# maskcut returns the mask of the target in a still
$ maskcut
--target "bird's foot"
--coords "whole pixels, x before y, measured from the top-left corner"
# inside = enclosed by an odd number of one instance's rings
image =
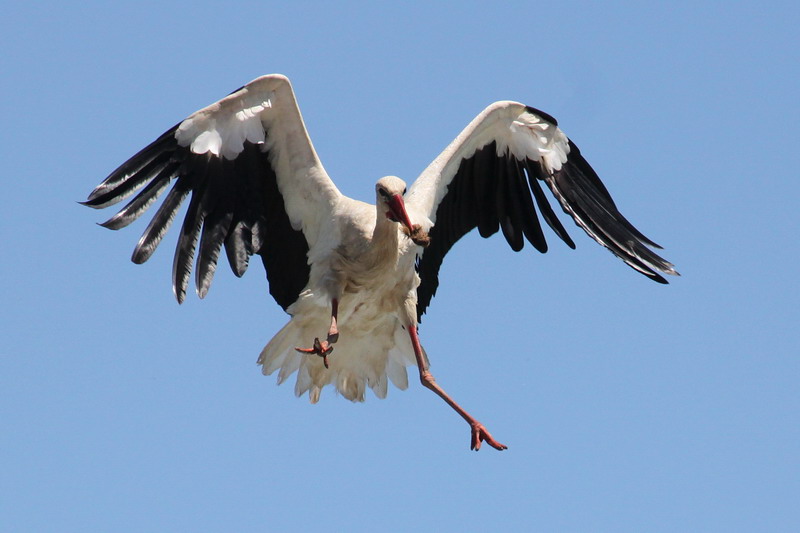
[[[484,441],[489,445],[494,448],[501,451],[508,448],[504,445],[495,440],[482,424],[479,422],[475,421],[470,424],[471,428],[471,449],[477,451],[479,450],[483,441]]]
[[[327,356],[333,351],[333,347],[329,341],[322,341],[318,338],[315,338],[312,348],[302,348],[296,347],[295,350],[301,353],[315,354],[323,358],[323,363],[325,368],[329,368]]]

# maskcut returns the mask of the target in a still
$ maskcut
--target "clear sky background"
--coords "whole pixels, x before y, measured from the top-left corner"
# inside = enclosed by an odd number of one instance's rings
[[[615,532],[800,531],[800,355],[798,218],[800,13],[794,2],[592,2],[430,3],[138,2],[17,2],[5,7],[0,22],[0,87],[2,182],[0,289],[0,530],[12,532],[133,531],[610,531]],[[577,250],[571,251],[549,232],[550,253],[512,252],[500,236],[487,240],[469,234],[443,263],[441,287],[420,329],[436,377],[510,449],[470,452],[468,426],[414,379],[406,392],[390,388],[388,399],[352,404],[326,389],[318,406],[294,397],[291,384],[279,387],[254,364],[260,349],[288,319],[270,297],[258,261],[241,280],[221,266],[207,298],[176,305],[169,285],[176,226],[149,263],[136,267],[128,260],[146,220],[118,233],[96,226],[111,215],[77,205],[114,168],[184,117],[259,75],[277,71],[291,77],[309,132],[328,171],[345,194],[372,202],[375,179],[390,173],[412,180],[487,103],[516,99],[552,114],[602,177],[625,215],[662,246],[683,276],[662,287],[633,272],[568,222]]]

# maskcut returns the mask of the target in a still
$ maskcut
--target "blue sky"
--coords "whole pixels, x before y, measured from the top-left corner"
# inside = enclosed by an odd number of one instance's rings
[[[797,249],[799,8],[790,2],[552,3],[339,4],[246,2],[236,6],[199,1],[183,3],[19,3],[0,20],[3,188],[0,335],[0,528],[4,531],[371,531],[375,530],[500,531],[800,531],[800,426]],[[625,215],[658,243],[683,275],[666,288],[639,276],[568,223],[578,248],[572,252],[549,233],[550,253],[511,252],[502,238],[467,236],[443,264],[440,289],[420,330],[435,376],[510,449],[470,452],[467,426],[415,379],[408,390],[355,405],[327,391],[315,407],[259,372],[255,357],[287,318],[272,300],[257,264],[240,280],[221,267],[207,298],[176,305],[169,286],[175,229],[148,264],[136,267],[128,259],[145,222],[115,233],[94,225],[110,216],[77,205],[110,171],[179,120],[259,75],[276,71],[291,77],[312,139],[329,173],[345,194],[370,201],[376,178],[393,173],[411,181],[483,107],[495,100],[515,99],[553,114],[602,177]]]

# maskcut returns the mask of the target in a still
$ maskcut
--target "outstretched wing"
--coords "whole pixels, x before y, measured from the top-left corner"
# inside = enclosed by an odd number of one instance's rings
[[[418,291],[418,317],[424,313],[438,287],[438,271],[446,253],[462,236],[477,227],[482,237],[489,237],[500,229],[514,252],[522,250],[526,238],[539,252],[546,253],[547,243],[535,209],[555,233],[571,248],[576,247],[549,204],[540,183],[545,183],[562,207],[587,234],[639,272],[660,283],[667,283],[659,273],[678,275],[672,265],[649,249],[661,247],[646,237],[621,215],[603,183],[575,146],[557,126],[556,120],[542,112],[519,103],[506,101],[492,104],[476,117],[432,164],[417,179],[407,195],[406,204],[417,213],[427,216],[433,224],[430,233],[430,245],[421,254],[417,266],[421,281]]]
[[[308,249],[315,244],[324,224],[341,195],[323,168],[309,138],[288,79],[280,75],[269,75],[258,78],[221,100],[196,112],[161,136],[109,175],[89,196],[84,205],[102,209],[138,192],[128,204],[102,225],[111,229],[121,229],[140,217],[172,183],[172,188],[167,194],[135,248],[132,261],[143,264],[150,257],[169,228],[183,200],[191,196],[178,241],[173,264],[173,290],[179,302],[183,302],[199,238],[196,268],[197,295],[205,297],[212,280],[220,250],[223,244],[233,272],[239,277],[246,271],[250,255],[261,254],[273,297],[286,310],[309,281]]]

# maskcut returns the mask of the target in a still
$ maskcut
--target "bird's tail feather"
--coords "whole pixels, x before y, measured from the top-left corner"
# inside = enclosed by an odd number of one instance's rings
[[[407,366],[416,364],[408,334],[400,327],[395,328],[394,335],[383,342],[385,335],[360,335],[341,325],[339,341],[334,346],[333,352],[328,356],[329,368],[325,368],[322,358],[314,354],[299,353],[295,348],[310,345],[313,340],[313,334],[294,318],[283,327],[263,349],[258,359],[263,374],[269,375],[279,370],[277,380],[279,385],[297,371],[295,393],[298,397],[307,392],[312,403],[319,401],[321,391],[327,384],[332,384],[339,394],[352,401],[364,401],[367,385],[371,388],[378,398],[386,398],[389,380],[402,391],[408,387]]]

